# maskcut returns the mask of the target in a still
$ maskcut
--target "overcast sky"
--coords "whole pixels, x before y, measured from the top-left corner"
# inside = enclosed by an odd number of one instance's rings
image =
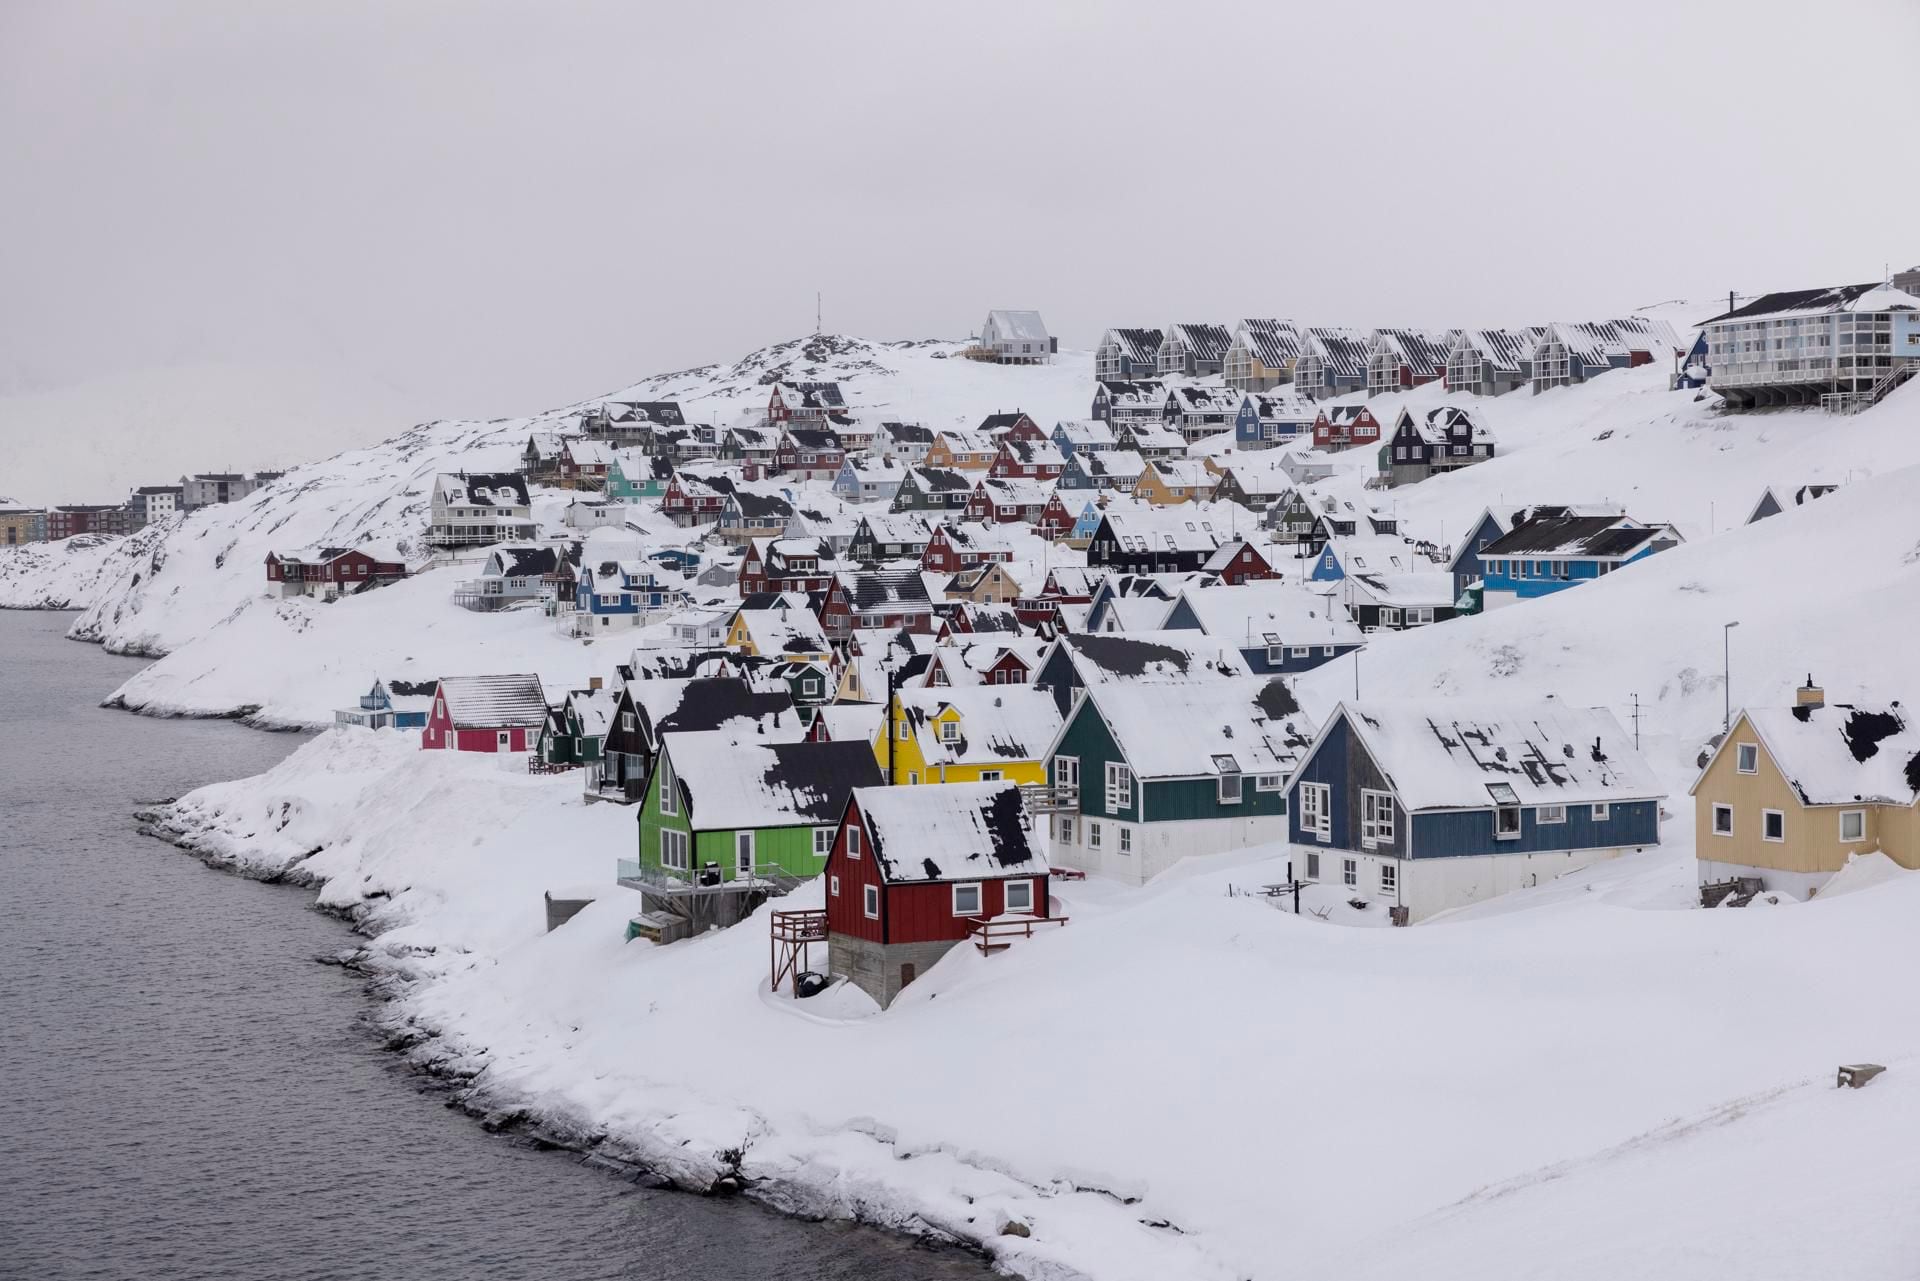
[[[7,0],[0,7],[0,394],[37,393],[174,366],[312,366],[344,388],[381,387],[422,416],[524,413],[811,330],[817,289],[828,328],[872,337],[966,335],[990,306],[1039,307],[1065,344],[1089,345],[1105,325],[1277,314],[1322,323],[1518,323],[1610,313],[1665,299],[1869,278],[1920,259],[1920,172],[1911,162],[1920,8],[1910,0],[1618,0],[1592,5],[1375,0],[1371,3],[699,3],[490,3],[483,0],[149,3]]]

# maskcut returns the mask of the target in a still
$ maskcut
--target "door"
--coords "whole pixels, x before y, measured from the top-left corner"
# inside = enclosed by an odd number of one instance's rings
[[[900,967],[900,987],[903,989],[914,981],[916,974],[916,966],[912,963],[902,963]]]
[[[736,836],[736,877],[742,879],[751,879],[755,873],[754,836],[753,832],[738,832]]]
[[[497,751],[503,753],[511,751],[511,745],[512,737],[510,731],[502,731],[497,734]]]

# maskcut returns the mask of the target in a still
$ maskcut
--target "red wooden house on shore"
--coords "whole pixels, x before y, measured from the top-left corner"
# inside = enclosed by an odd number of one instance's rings
[[[360,548],[327,547],[293,552],[270,552],[266,558],[266,580],[277,587],[282,597],[306,595],[330,599],[392,582],[407,576],[407,566],[394,555],[378,556]]]
[[[1004,782],[855,788],[849,797],[826,864],[829,973],[850,980],[884,1007],[955,945],[971,938],[989,951],[1051,919],[1047,861],[1029,839],[1028,818],[1018,784]]]
[[[422,738],[423,749],[494,753],[530,753],[547,718],[548,709],[541,683],[537,675],[518,674],[443,678],[437,683]]]

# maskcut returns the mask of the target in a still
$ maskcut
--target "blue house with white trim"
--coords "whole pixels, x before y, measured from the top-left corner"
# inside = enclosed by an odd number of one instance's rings
[[[1669,525],[1646,525],[1615,511],[1599,512],[1571,507],[1544,507],[1518,511],[1508,532],[1480,549],[1484,607],[1489,610],[1552,594],[1601,577],[1681,543],[1682,539]]]
[[[1310,432],[1317,412],[1308,402],[1296,396],[1274,393],[1249,392],[1244,395],[1233,419],[1236,447],[1244,449],[1269,448],[1295,439]]]
[[[1484,569],[1480,553],[1508,531],[1498,518],[1487,508],[1473,523],[1454,551],[1448,566],[1452,575],[1456,600],[1483,577]]]
[[[1364,646],[1364,637],[1337,599],[1337,592],[1317,593],[1295,582],[1266,580],[1235,585],[1189,586],[1180,593],[1162,626],[1168,631],[1195,630],[1239,651],[1251,673],[1263,675],[1304,673]]]
[[[576,579],[575,607],[596,631],[618,623],[640,625],[654,612],[684,601],[685,592],[665,581],[655,565],[648,561],[604,561],[594,566],[582,566]]]
[[[1322,728],[1288,784],[1289,833],[1296,876],[1341,886],[1360,898],[1385,901],[1400,925],[1506,892],[1538,885],[1599,861],[1658,845],[1662,787],[1610,711],[1548,703],[1467,711],[1455,703],[1340,704]]]

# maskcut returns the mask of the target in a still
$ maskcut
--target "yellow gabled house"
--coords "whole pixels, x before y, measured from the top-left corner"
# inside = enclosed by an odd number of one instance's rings
[[[750,656],[831,664],[834,658],[833,649],[816,617],[806,608],[784,605],[769,609],[739,609],[730,623],[725,645],[728,649]]]
[[[1790,708],[1743,708],[1694,783],[1697,873],[1702,887],[1755,878],[1764,889],[1810,898],[1855,855],[1881,852],[1903,867],[1920,869],[1920,732],[1897,702],[1884,709],[1826,703],[1823,692],[1809,681]]]
[[[898,692],[873,746],[883,776],[898,784],[977,782],[1003,780],[1024,784],[1045,784],[1048,775],[1044,755],[1062,720],[1051,693],[1023,685],[903,689]]]

